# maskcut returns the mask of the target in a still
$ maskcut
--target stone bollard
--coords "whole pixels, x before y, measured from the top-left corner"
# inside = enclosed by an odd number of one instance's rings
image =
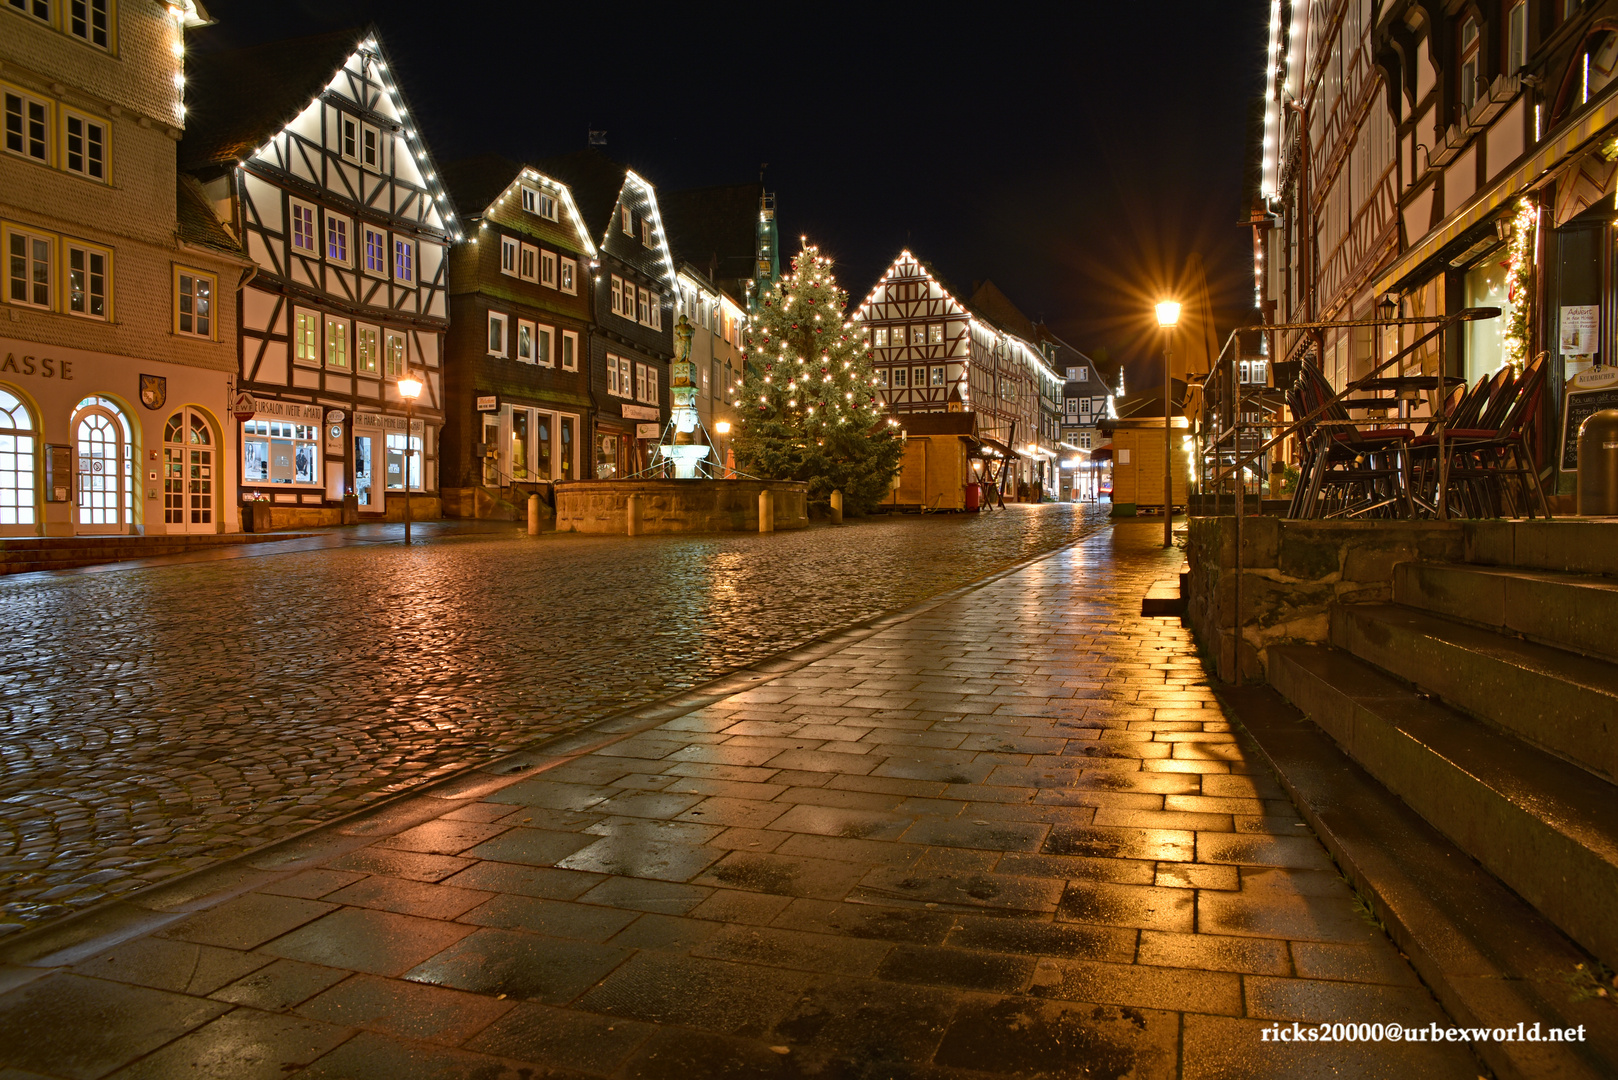
[[[843,500],[843,493],[839,490],[834,490],[830,497],[830,508],[831,522],[836,525],[842,524],[844,519]]]
[[[634,536],[641,535],[643,528],[643,511],[642,496],[638,494],[631,494],[627,500],[627,525],[626,532],[628,536]]]
[[[774,531],[774,509],[772,493],[766,489],[759,493],[759,533],[769,533]]]
[[[527,509],[527,531],[529,535],[537,535],[540,531],[540,497],[536,494],[532,494],[528,500]]]

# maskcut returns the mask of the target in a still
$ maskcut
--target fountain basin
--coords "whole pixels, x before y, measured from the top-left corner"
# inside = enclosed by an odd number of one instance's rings
[[[644,533],[758,532],[759,493],[765,489],[773,493],[776,530],[807,528],[807,482],[701,479],[636,479],[557,482],[554,486],[557,532],[620,534],[626,533],[628,496],[638,494],[642,500],[642,529]]]

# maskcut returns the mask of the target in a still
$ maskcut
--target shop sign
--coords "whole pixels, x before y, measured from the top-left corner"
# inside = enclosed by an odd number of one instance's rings
[[[353,425],[356,429],[365,428],[403,432],[406,428],[406,418],[396,416],[356,411],[353,418]],[[412,419],[409,423],[409,429],[412,434],[420,435],[424,433],[424,420]]]
[[[1594,305],[1561,306],[1560,313],[1560,351],[1561,355],[1590,356],[1598,350],[1597,337],[1599,322],[1599,305]]]
[[[655,439],[659,437],[661,432],[660,424],[655,423],[642,423],[636,425],[636,437],[639,439]]]
[[[331,409],[326,413],[325,420],[327,424],[337,425],[343,423],[345,416],[344,411],[339,409]]]
[[[482,413],[493,413],[499,411],[498,400],[498,395],[487,395],[476,397],[476,411]]]
[[[252,397],[252,413],[257,416],[271,416],[307,420],[319,425],[324,415],[324,408],[319,405],[305,404]]]
[[[38,358],[32,355],[25,355],[19,358],[13,353],[8,352],[4,360],[0,362],[0,373],[9,373],[17,375],[40,375],[43,379],[58,378],[65,381],[71,381],[75,378],[71,371],[73,360],[58,360],[50,357]]]
[[[622,405],[622,415],[624,419],[641,420],[650,420],[655,421],[660,419],[660,413],[657,407],[640,406],[626,404]]]
[[[256,414],[256,403],[254,397],[245,390],[236,394],[233,400],[232,410],[235,419],[240,422],[246,422],[253,419]]]

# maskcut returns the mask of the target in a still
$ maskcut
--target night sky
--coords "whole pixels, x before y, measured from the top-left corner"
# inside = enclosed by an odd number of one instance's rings
[[[1267,6],[1262,0],[1081,0],[1061,6],[1006,3],[822,5],[632,5],[594,0],[562,4],[484,0],[204,0],[220,26],[209,35],[237,46],[375,22],[438,161],[492,151],[527,160],[582,148],[590,128],[608,131],[607,153],[667,188],[745,182],[767,161],[766,184],[778,194],[784,265],[803,233],[837,260],[839,279],[857,301],[902,246],[929,260],[960,291],[991,278],[1033,319],[1045,319],[1072,345],[1140,362],[1156,347],[1150,303],[1174,287],[1191,252],[1204,258],[1223,332],[1251,305],[1250,233],[1239,228],[1249,105],[1260,89]],[[1131,388],[1157,381],[1143,371]]]

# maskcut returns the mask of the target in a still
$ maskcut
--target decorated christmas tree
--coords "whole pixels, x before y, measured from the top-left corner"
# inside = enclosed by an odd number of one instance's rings
[[[761,478],[808,481],[810,501],[826,502],[833,490],[843,491],[846,510],[866,512],[886,497],[903,453],[898,427],[890,422],[878,391],[867,329],[844,318],[848,298],[831,273],[831,261],[807,243],[794,259],[792,271],[767,289],[748,325],[744,354],[746,377],[738,392],[738,412],[742,418],[734,444],[738,467]]]

